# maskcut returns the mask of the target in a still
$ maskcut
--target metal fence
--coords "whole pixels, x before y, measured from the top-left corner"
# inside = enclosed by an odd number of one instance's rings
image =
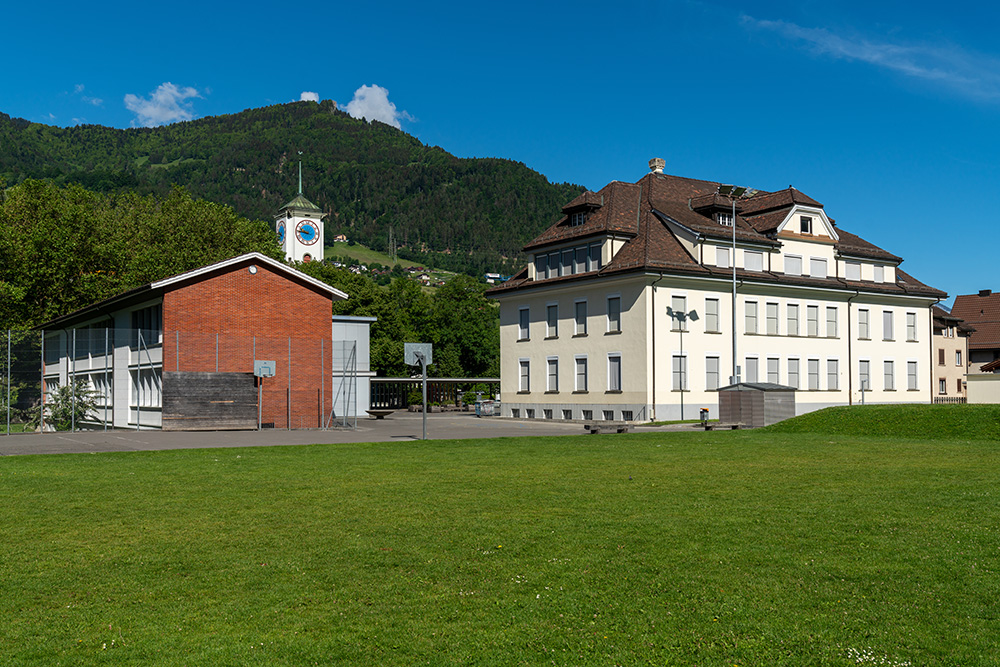
[[[352,341],[247,335],[172,332],[167,335],[152,329],[121,329],[94,327],[53,331],[3,331],[0,355],[0,434],[61,430],[176,428],[248,428],[287,428],[356,427],[358,409],[367,408],[367,378],[359,377],[356,342]],[[255,367],[264,371],[255,376]]]

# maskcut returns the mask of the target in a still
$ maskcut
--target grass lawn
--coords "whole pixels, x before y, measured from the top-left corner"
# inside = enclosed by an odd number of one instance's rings
[[[0,664],[7,665],[519,665],[995,665],[1000,655],[1000,534],[1000,444],[996,440],[883,438],[766,431],[675,433],[21,457],[0,458],[0,619]]]

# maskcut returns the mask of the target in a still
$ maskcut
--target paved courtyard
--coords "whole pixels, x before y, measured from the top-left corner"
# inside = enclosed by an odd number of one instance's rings
[[[402,441],[420,441],[422,432],[422,414],[398,411],[381,420],[358,418],[357,429],[232,431],[185,432],[137,431],[116,430],[0,435],[0,456],[9,455],[137,451],[202,448]],[[427,439],[461,439],[528,436],[574,435],[588,438],[582,423],[555,421],[524,421],[476,417],[473,413],[447,412],[429,414],[427,421]]]

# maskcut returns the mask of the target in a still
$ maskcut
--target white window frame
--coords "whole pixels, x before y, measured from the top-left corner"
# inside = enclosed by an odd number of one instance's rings
[[[785,275],[802,276],[803,258],[799,255],[793,255],[785,255]]]
[[[717,333],[721,332],[720,300],[716,298],[706,298],[705,303],[705,328],[706,332],[710,332]]]
[[[809,358],[807,361],[807,376],[808,390],[813,391],[819,391],[821,387],[820,384],[820,360],[817,358]]]
[[[525,358],[521,358],[518,363],[519,365],[519,393],[530,393],[530,359]]]
[[[606,296],[607,324],[607,333],[619,333],[622,331],[621,298],[621,294],[611,294]],[[612,305],[613,301],[616,305],[616,309],[612,311]],[[616,317],[612,317],[613,311]]]
[[[906,332],[907,342],[917,342],[917,314],[914,312],[906,312],[905,316],[906,322]]]
[[[674,352],[671,359],[672,381],[671,386],[673,391],[688,391],[687,355]]]
[[[755,301],[745,301],[745,334],[756,334],[758,331],[758,303]]]
[[[827,360],[827,390],[839,390],[839,359],[831,358]]]
[[[780,359],[777,357],[768,357],[766,360],[766,374],[767,382],[776,384],[780,384]]]
[[[743,381],[750,383],[759,382],[759,358],[755,355],[750,355],[745,358],[744,376],[745,380]],[[753,373],[751,377],[751,369]]]
[[[861,263],[854,261],[845,261],[845,279],[850,281],[861,282]]]
[[[796,303],[791,303],[786,305],[786,335],[793,336],[800,336],[800,306]]]
[[[838,313],[839,309],[835,306],[826,306],[826,336],[829,338],[837,338],[839,321]]]
[[[826,258],[816,257],[810,257],[810,269],[809,276],[813,278],[822,279],[826,279],[828,276],[828,267]]]
[[[859,340],[870,340],[870,313],[869,309],[858,309],[858,336]]]
[[[519,316],[518,327],[518,341],[525,341],[530,340],[530,306],[523,306],[518,309]]]
[[[559,313],[558,302],[551,302],[546,304],[546,338],[551,339],[558,338],[559,318]]]
[[[919,369],[917,360],[907,360],[907,389],[910,391],[917,391],[919,388],[919,377],[918,373]]]
[[[730,248],[723,246],[716,246],[716,266],[719,268],[732,268],[730,255],[731,255]]]
[[[607,356],[607,380],[608,392],[620,393],[622,390],[622,354],[619,352],[610,352]]]
[[[819,305],[807,305],[806,309],[807,315],[807,337],[819,337]]]
[[[758,251],[744,250],[744,268],[746,271],[757,272],[764,272],[763,261],[763,251]]]
[[[797,389],[801,388],[801,371],[800,358],[796,357],[789,357],[786,363],[787,367],[787,371],[788,385]]]
[[[574,335],[579,336],[587,336],[588,303],[587,299],[576,299],[574,302],[574,324],[575,328]],[[581,312],[582,305],[582,314]]]
[[[559,356],[550,356],[546,358],[546,389],[547,393],[557,393],[559,390]]]
[[[588,391],[588,355],[576,355],[574,359],[575,387],[576,392],[584,393]]]
[[[765,305],[765,322],[767,335],[779,335],[779,304],[776,302],[767,302]]]
[[[895,383],[894,360],[883,360],[883,389],[886,391],[895,391]]]
[[[883,319],[883,341],[894,341],[894,313],[890,310],[882,310]]]
[[[721,378],[721,359],[719,355],[706,356],[706,390],[714,390],[720,388]],[[712,369],[714,361],[714,371]]]

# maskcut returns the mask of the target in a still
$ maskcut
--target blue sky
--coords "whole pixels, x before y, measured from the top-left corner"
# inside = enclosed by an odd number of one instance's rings
[[[1000,8],[908,2],[662,2],[346,3],[302,1],[297,3],[249,2],[245,4],[176,2],[164,6],[105,1],[98,6],[22,3],[5,8],[5,68],[0,75],[0,112],[61,127],[81,123],[126,127],[196,118],[300,99],[304,93],[335,100],[343,109],[393,122],[422,141],[463,157],[494,156],[518,160],[551,178],[598,189],[611,180],[634,181],[646,173],[649,157],[664,157],[668,173],[773,190],[792,185],[820,201],[841,226],[905,258],[903,269],[952,295],[1000,287],[987,247],[996,247],[1000,217],[995,199],[1000,149],[1000,49],[994,36]]]

